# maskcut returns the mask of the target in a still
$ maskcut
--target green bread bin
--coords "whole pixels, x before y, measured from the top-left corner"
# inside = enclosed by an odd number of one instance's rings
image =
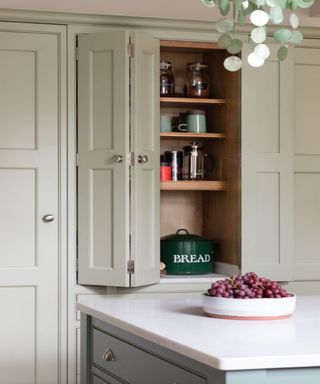
[[[199,236],[191,234],[185,229],[179,229],[175,234],[166,236],[161,238],[161,260],[166,266],[166,271],[168,275],[196,275],[212,273],[213,242],[210,240],[206,240]]]

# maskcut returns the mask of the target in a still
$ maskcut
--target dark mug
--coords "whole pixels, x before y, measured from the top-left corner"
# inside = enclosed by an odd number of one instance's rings
[[[172,127],[174,131],[187,132],[188,130],[188,125],[184,123],[180,124],[177,124],[179,125]]]

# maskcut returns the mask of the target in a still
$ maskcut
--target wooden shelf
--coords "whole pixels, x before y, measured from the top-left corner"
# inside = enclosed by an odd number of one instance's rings
[[[160,189],[163,190],[184,190],[197,191],[195,190],[204,191],[222,191],[226,190],[226,182],[224,181],[206,181],[208,180],[202,181],[194,180],[190,181],[182,180],[180,181],[175,181],[161,182],[160,185]]]
[[[161,40],[160,43],[160,47],[163,48],[171,48],[175,50],[176,51],[181,49],[186,50],[192,50],[192,52],[199,50],[202,51],[210,51],[214,49],[217,50],[221,50],[217,43],[211,42],[206,42],[188,41],[166,40]]]
[[[183,140],[196,139],[202,139],[217,140],[221,140],[226,138],[226,134],[224,133],[203,133],[183,132],[161,132],[160,134],[160,138],[167,139],[179,139]]]
[[[160,101],[162,105],[180,106],[181,105],[217,105],[226,104],[226,99],[221,99],[201,98],[194,98],[174,97],[160,97]]]

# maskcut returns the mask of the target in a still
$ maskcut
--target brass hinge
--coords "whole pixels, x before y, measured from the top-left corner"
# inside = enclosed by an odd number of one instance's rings
[[[134,274],[135,270],[135,267],[134,260],[128,260],[127,265],[127,273],[130,274]]]
[[[135,57],[134,56],[134,45],[132,43],[128,43],[127,48],[129,58]]]
[[[79,49],[77,46],[75,50],[75,56],[77,62],[79,59]]]
[[[134,152],[129,152],[129,153],[127,157],[128,164],[129,166],[133,166],[134,164]]]

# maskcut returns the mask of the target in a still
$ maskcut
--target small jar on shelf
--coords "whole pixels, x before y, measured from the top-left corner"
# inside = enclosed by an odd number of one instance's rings
[[[183,151],[175,150],[171,150],[173,151],[167,151],[164,153],[164,157],[165,161],[166,162],[170,165],[171,169],[171,180],[174,181],[182,180],[183,166]]]
[[[174,76],[172,72],[172,65],[170,61],[166,61],[162,60],[160,62],[160,96],[163,97],[173,97],[175,94],[175,83]]]
[[[171,179],[171,167],[169,163],[162,161],[160,163],[160,181],[170,181]]]
[[[186,97],[195,98],[199,97],[200,98],[208,98],[210,93],[210,81],[208,71],[208,66],[199,62],[188,63],[186,69],[186,74],[185,95]]]

